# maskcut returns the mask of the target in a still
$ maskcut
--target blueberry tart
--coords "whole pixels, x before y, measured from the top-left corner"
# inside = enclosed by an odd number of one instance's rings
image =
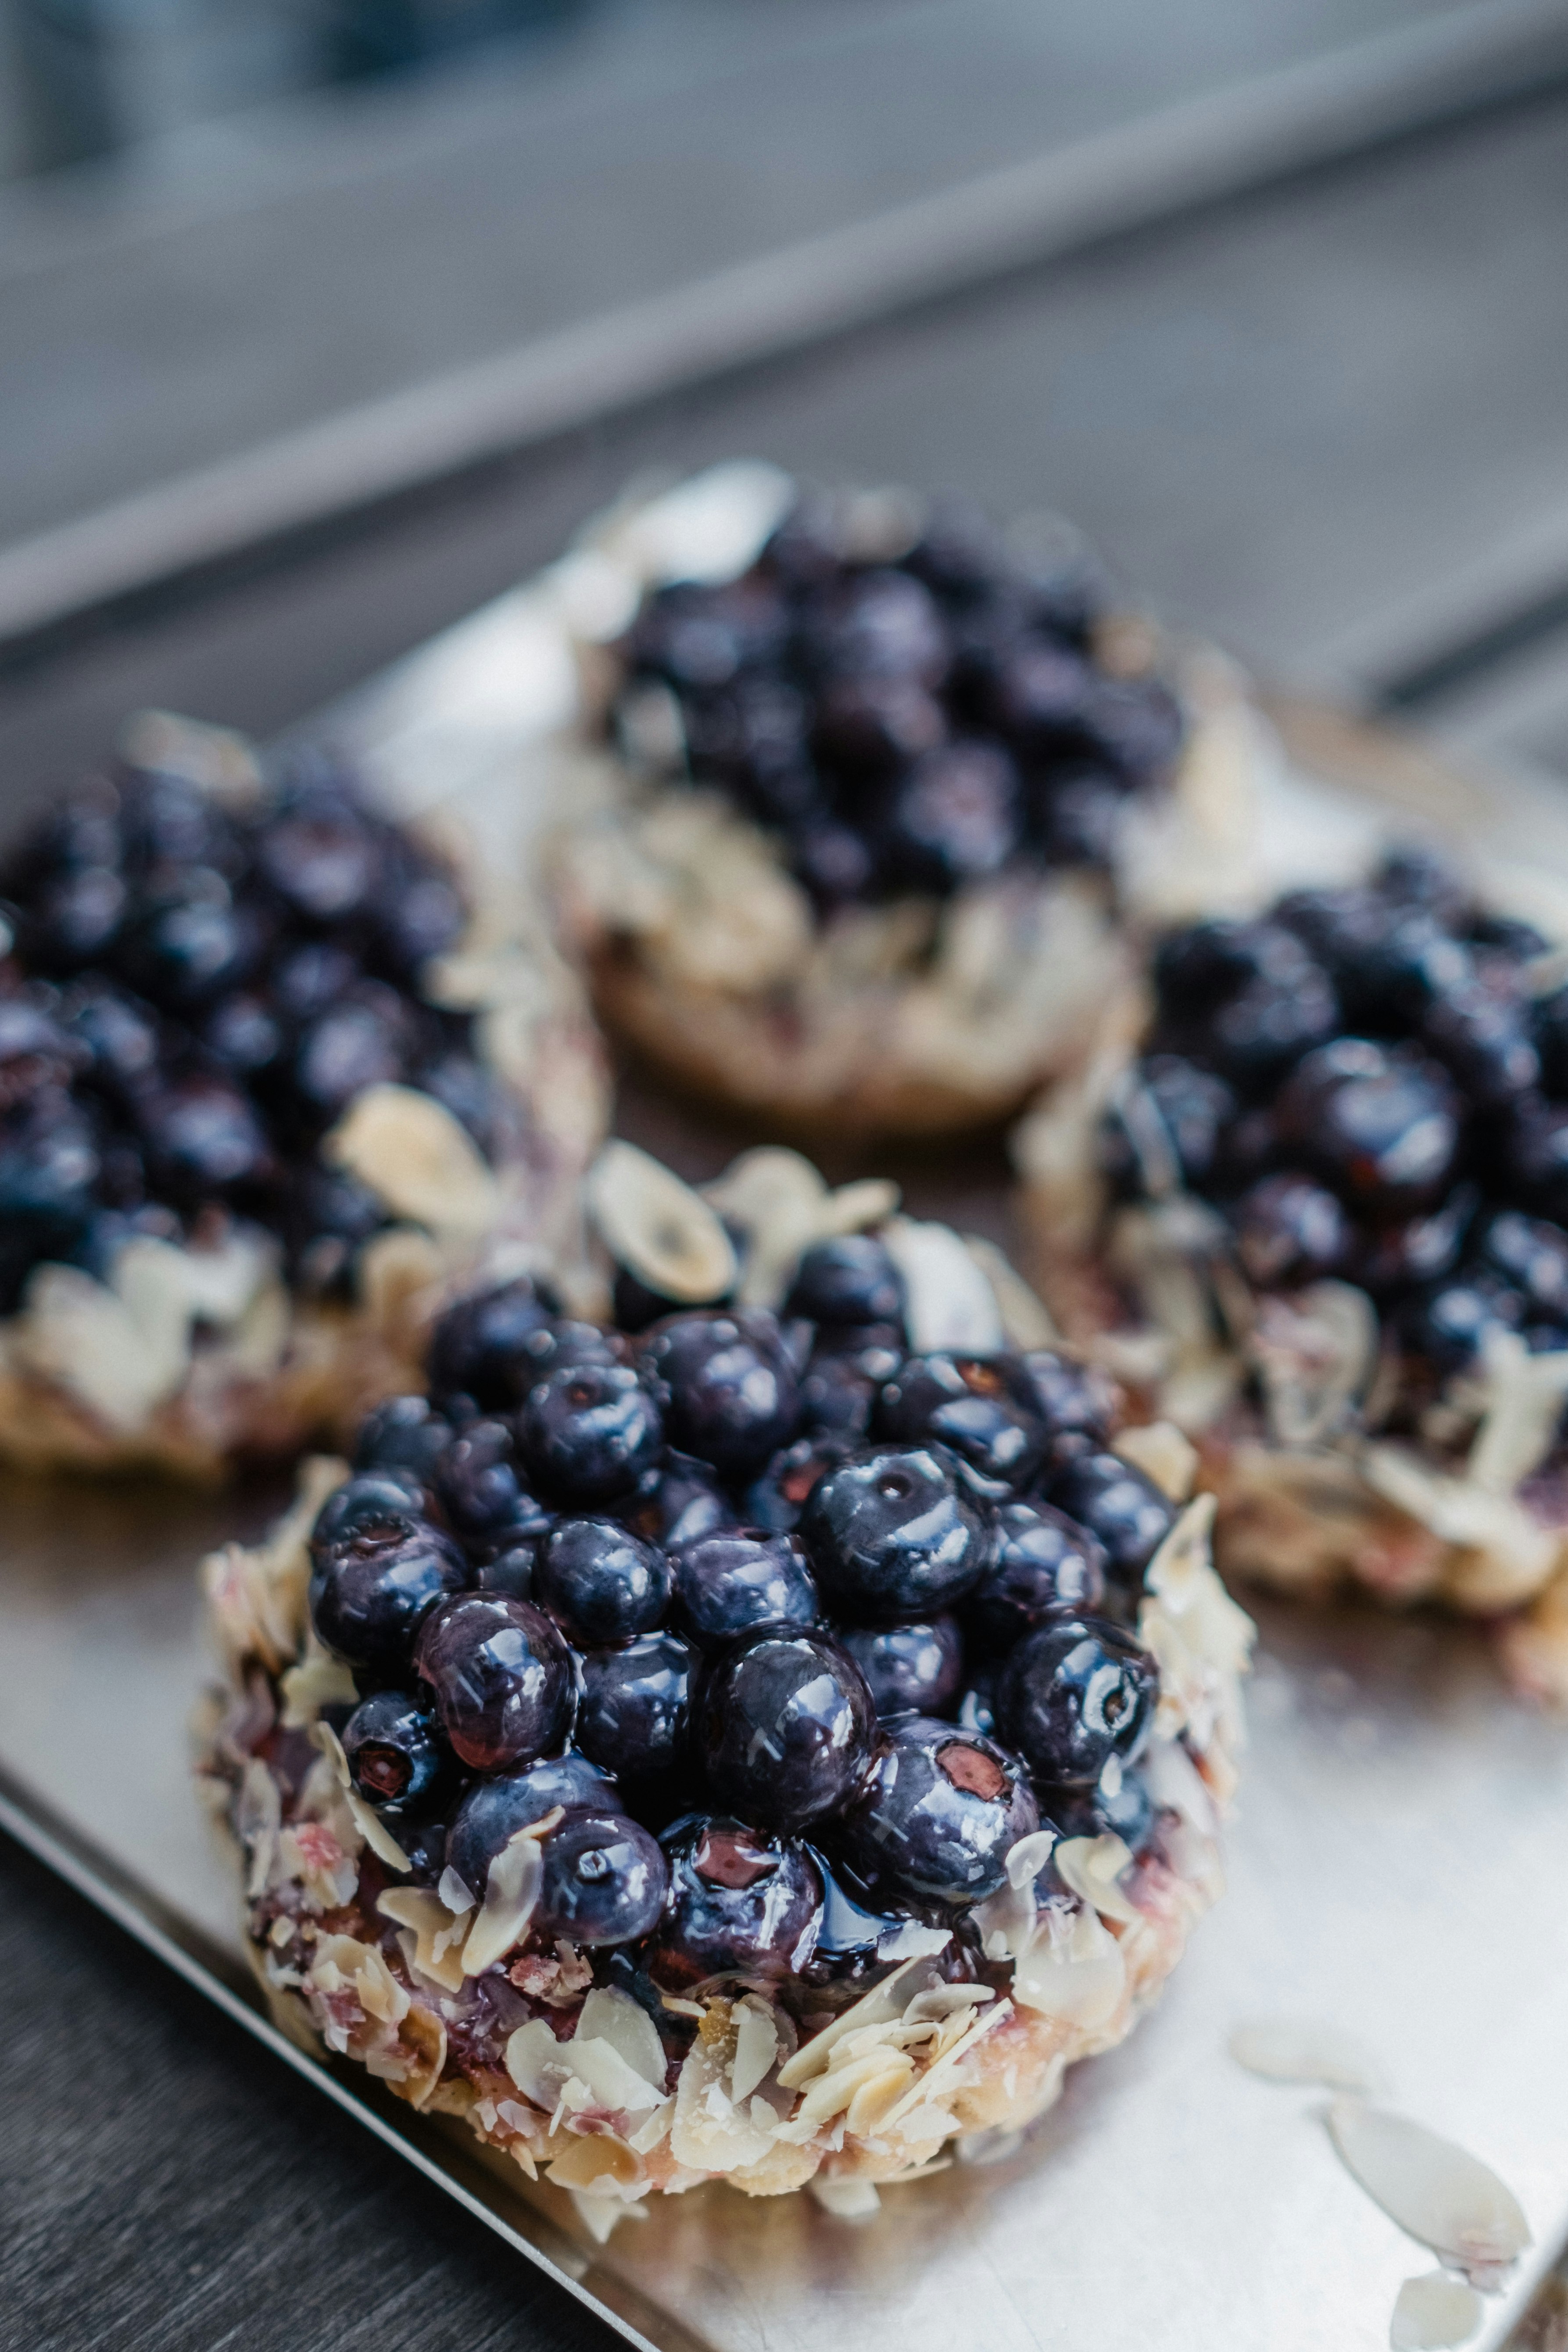
[[[1248,832],[1249,790],[1264,739],[1232,676],[1215,657],[1168,646],[1144,621],[1117,611],[1079,540],[1057,520],[1003,532],[968,506],[887,493],[818,496],[768,467],[731,466],[610,519],[559,569],[558,603],[574,629],[584,681],[582,733],[601,753],[580,759],[555,874],[567,947],[585,970],[602,1022],[667,1077],[782,1129],[869,1135],[954,1133],[1011,1114],[1045,1080],[1080,1065],[1106,1002],[1126,978],[1121,921],[1154,904],[1176,913],[1213,905]]]
[[[597,1045],[574,982],[550,950],[511,943],[498,910],[475,915],[454,855],[376,812],[335,763],[303,752],[267,775],[238,739],[165,718],[135,722],[115,771],[58,798],[0,856],[0,1456],[30,1466],[151,1467],[210,1477],[240,1455],[284,1454],[349,1432],[377,1396],[412,1385],[430,1303],[480,1265],[562,1245],[603,1120]]]
[[[1431,1601],[1496,1621],[1515,1678],[1542,1695],[1568,1699],[1568,962],[1531,925],[1482,903],[1459,873],[1423,847],[1394,848],[1363,882],[1289,891],[1254,919],[1200,921],[1163,936],[1152,960],[1152,1017],[1145,1034],[1036,1112],[1018,1133],[1018,1154],[1045,1249],[1046,1286],[1065,1325],[1199,1444],[1219,1497],[1215,1555],[1226,1572],[1311,1597],[1354,1586],[1396,1606]]]
[[[1232,1791],[1250,1626],[1209,1565],[1210,1496],[1190,1497],[1194,1453],[1173,1428],[1124,1428],[1111,1383],[1043,1339],[1040,1307],[995,1252],[899,1213],[889,1188],[871,1181],[833,1192],[793,1152],[754,1151],[700,1196],[626,1144],[609,1146],[587,1192],[614,1319],[570,1319],[528,1280],[477,1291],[448,1307],[431,1332],[427,1390],[384,1402],[363,1423],[352,1461],[311,1461],[292,1512],[253,1550],[231,1546],[203,1571],[229,1681],[205,1717],[203,1785],[243,1850],[248,1949],[268,1994],[292,2031],[362,2063],[415,2106],[462,2119],[490,2148],[574,2196],[599,2235],[630,2202],[718,2179],[756,2196],[812,2187],[830,2209],[856,2210],[960,2145],[994,2148],[1052,2103],[1068,2063],[1120,2042],[1156,1993],[1219,1885],[1216,1827]]]

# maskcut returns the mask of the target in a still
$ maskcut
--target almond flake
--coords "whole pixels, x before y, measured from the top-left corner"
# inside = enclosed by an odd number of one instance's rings
[[[1053,1858],[1058,1876],[1074,1893],[1103,1916],[1126,1924],[1134,1924],[1140,1915],[1118,1885],[1119,1879],[1131,1865],[1133,1857],[1122,1839],[1108,1832],[1092,1839],[1081,1837],[1065,1841],[1056,1846]]]
[[[1398,2292],[1390,2328],[1391,2352],[1447,2352],[1470,2341],[1479,2330],[1485,2314],[1481,2298],[1470,2285],[1439,2270],[1405,2282]]]
[[[465,1979],[460,1961],[450,1947],[452,1932],[458,1923],[434,1891],[425,1887],[401,1887],[385,1889],[377,1901],[377,1912],[411,1931],[415,1939],[413,1964],[420,1975],[449,1992],[461,1992]]]
[[[478,1976],[522,1940],[536,1905],[543,1873],[540,1840],[560,1821],[562,1809],[556,1806],[549,1814],[514,1832],[489,1864],[483,1902],[463,1946],[462,1965],[464,1976]]]
[[[1359,2100],[1341,2098],[1329,2109],[1328,2130],[1342,2160],[1362,2187],[1399,2226],[1444,2258],[1464,2267],[1507,2263],[1531,2243],[1530,2230],[1517,2200],[1489,2167],[1462,2148],[1412,2120]]]
[[[1278,2018],[1251,2021],[1236,2029],[1227,2044],[1231,2057],[1246,2070],[1271,2081],[1318,2084],[1345,2092],[1366,2092],[1379,2087],[1383,2074],[1375,2060],[1359,2043],[1335,2028],[1314,2020]]]
[[[875,2183],[859,2177],[825,2178],[818,2174],[807,2184],[815,2201],[835,2219],[856,2221],[872,2219],[880,2210],[880,2199]]]
[[[322,1159],[356,1175],[397,1216],[427,1227],[432,1233],[474,1239],[487,1232],[496,1221],[500,1199],[496,1179],[473,1140],[445,1106],[420,1090],[391,1083],[379,1083],[363,1089],[321,1146]]]
[[[616,1988],[598,1987],[588,1991],[576,2023],[575,2037],[580,2040],[602,2040],[613,2047],[625,2063],[662,2095],[667,2071],[666,2054],[652,2020],[636,2000]]]

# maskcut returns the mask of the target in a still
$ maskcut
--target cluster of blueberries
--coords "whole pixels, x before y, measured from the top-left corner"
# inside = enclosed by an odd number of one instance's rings
[[[637,687],[657,679],[678,698],[690,778],[725,791],[748,815],[782,835],[794,871],[822,906],[913,892],[941,896],[1023,859],[1048,866],[1109,863],[1129,793],[1169,771],[1183,740],[1181,710],[1167,688],[1152,676],[1113,677],[1096,659],[1091,641],[1100,592],[1077,545],[1044,542],[1034,559],[1007,546],[984,516],[956,501],[934,507],[917,542],[896,562],[858,562],[845,553],[840,515],[831,500],[805,499],[782,524],[752,570],[731,584],[668,586],[648,597],[625,644],[631,710]]]
[[[483,1899],[491,1863],[521,1829],[563,1809],[542,1840],[542,1878],[531,1929],[542,1947],[637,1948],[636,1967],[668,1990],[724,1979],[825,1981],[868,1964],[893,1921],[944,1926],[978,1965],[971,1910],[1003,1884],[1009,1848],[1043,1824],[1077,1836],[1112,1827],[1136,1852],[1155,1819],[1137,1760],[1153,1719],[1158,1674],[1129,1629],[1148,1562],[1174,1519],[1166,1497],[1108,1448],[1113,1399],[1099,1378],[1056,1353],[910,1353],[900,1276],[880,1240],[859,1234],[809,1249],[780,1316],[723,1305],[663,1313],[636,1333],[564,1319],[540,1286],[522,1279],[457,1303],[435,1328],[429,1395],[387,1402],[364,1424],[353,1475],[325,1501],[312,1534],[311,1618],[320,1642],[352,1668],[361,1704],[334,1717],[357,1790],[386,1821],[422,1882]]]
[[[1477,1360],[1491,1330],[1518,1330],[1531,1351],[1568,1348],[1568,987],[1538,991],[1532,971],[1547,944],[1529,924],[1485,912],[1444,863],[1415,849],[1392,855],[1366,886],[1289,892],[1259,920],[1208,920],[1167,936],[1155,955],[1158,1013],[1142,1060],[1101,1132],[1101,1163],[1121,1198],[1158,1194],[1178,1181],[1224,1211],[1244,1270],[1259,1287],[1288,1289],[1331,1276],[1361,1286],[1378,1304],[1406,1362],[1405,1410]]]
[[[220,1210],[261,1220],[284,1238],[296,1284],[323,1293],[342,1280],[353,1249],[384,1221],[374,1194],[316,1160],[318,1139],[367,1083],[402,1079],[436,1095],[492,1153],[509,1114],[503,1097],[472,1054],[469,1017],[436,1011],[417,995],[421,967],[458,940],[467,915],[450,873],[397,827],[371,813],[334,766],[303,759],[260,805],[235,814],[181,776],[131,767],[73,793],[41,815],[0,862],[0,930],[11,942],[0,963],[0,1312],[12,1311],[39,1261],[68,1261],[101,1276],[132,1234],[180,1239]]]

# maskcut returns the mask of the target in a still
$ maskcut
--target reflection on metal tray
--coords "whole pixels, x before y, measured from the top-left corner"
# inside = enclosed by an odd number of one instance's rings
[[[1016,2157],[890,2190],[869,2223],[832,2219],[805,2196],[752,2203],[718,2186],[653,2202],[596,2248],[561,2194],[489,2168],[441,2123],[414,2116],[362,2074],[326,2067],[291,2049],[260,2012],[242,1953],[233,1868],[189,1786],[185,1723],[205,1675],[193,1569],[211,1543],[258,1529],[280,1499],[276,1486],[221,1496],[9,1485],[0,1496],[0,1628],[8,1691],[0,1727],[0,1821],[286,2060],[637,2344],[735,2352],[949,2352],[955,2342],[999,2352],[1184,2352],[1184,2347],[1363,2352],[1384,2346],[1400,2282],[1431,2263],[1353,2185],[1330,2149],[1318,2095],[1256,2081],[1225,2055],[1235,2025],[1269,2013],[1324,2017],[1379,2052],[1400,2105],[1489,2159],[1523,2201],[1537,2243],[1488,2311],[1476,2352],[1505,2344],[1568,2235],[1568,1732],[1509,1700],[1477,1628],[1370,1613],[1265,1611],[1247,1762],[1224,1904],[1201,1927],[1160,2009],[1120,2051],[1074,2071],[1062,2101]],[[528,827],[517,806],[524,740],[563,715],[561,656],[523,592],[450,634],[338,716],[405,807],[430,801],[425,779],[453,780],[500,856]],[[1526,781],[1501,780],[1482,795],[1407,751],[1318,711],[1281,708],[1286,740],[1332,787],[1283,773],[1270,789],[1270,835],[1292,876],[1347,854],[1392,812],[1465,835],[1485,817],[1489,864],[1568,884],[1568,815]]]

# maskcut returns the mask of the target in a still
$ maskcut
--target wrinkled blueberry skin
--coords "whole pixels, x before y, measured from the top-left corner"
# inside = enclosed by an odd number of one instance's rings
[[[415,1641],[424,1622],[439,1603],[462,1591],[468,1570],[456,1546],[442,1532],[411,1517],[407,1523],[389,1515],[366,1520],[334,1541],[313,1540],[309,1601],[311,1622],[321,1643],[358,1673],[393,1684],[406,1682]]]
[[[644,1347],[645,1374],[662,1405],[670,1442],[734,1481],[754,1475],[792,1435],[799,1410],[796,1372],[775,1318],[767,1314],[705,1312],[677,1316],[654,1328]]]
[[[963,1644],[956,1619],[945,1614],[929,1621],[880,1629],[852,1627],[842,1631],[842,1645],[863,1673],[879,1719],[905,1713],[933,1715],[943,1712],[957,1694],[963,1676]]]
[[[815,1244],[801,1256],[783,1311],[785,1318],[801,1318],[826,1327],[902,1326],[905,1303],[904,1280],[886,1245],[871,1234],[851,1234]]]
[[[944,1445],[977,1474],[987,1495],[1026,1486],[1040,1465],[1047,1433],[1034,1404],[1028,1382],[1009,1358],[969,1356],[942,1351],[910,1357],[881,1390],[876,1412],[877,1433],[906,1448],[932,1443]]]
[[[592,1652],[583,1659],[576,1738],[584,1753],[605,1772],[626,1781],[658,1778],[677,1771],[685,1761],[693,1657],[688,1643],[675,1632],[665,1630],[643,1634],[619,1647]]]
[[[983,1651],[1005,1652],[1043,1621],[1055,1616],[1075,1616],[1097,1611],[1105,1596],[1106,1554],[1100,1541],[1063,1511],[1037,1500],[1009,1502],[997,1509],[991,1558],[983,1577],[965,1602],[963,1622]]]
[[[503,1286],[456,1302],[436,1321],[428,1348],[427,1367],[432,1393],[437,1398],[466,1395],[483,1412],[505,1412],[517,1408],[527,1390],[518,1385],[527,1337],[548,1324],[558,1310],[552,1299],[528,1277],[520,1277]]]
[[[982,1901],[1003,1884],[1010,1846],[1039,1827],[1039,1811],[1024,1769],[995,1743],[962,1731],[952,1725],[916,1717],[889,1727],[862,1784],[836,1831],[836,1845],[865,1885],[956,1906]]]
[[[665,1912],[648,1954],[647,1969],[656,1983],[679,1994],[730,1977],[776,1983],[802,1973],[812,1958],[824,1904],[823,1876],[806,1849],[791,1838],[766,1838],[730,1815],[702,1815],[676,1825],[663,1840],[670,1875]]]
[[[571,1727],[574,1696],[570,1651],[553,1622],[533,1604],[496,1596],[470,1592],[440,1604],[424,1623],[415,1651],[416,1672],[431,1691],[434,1710],[456,1754],[476,1769],[492,1771],[528,1762],[560,1747]]]
[[[523,1462],[542,1493],[563,1506],[593,1508],[622,1499],[654,1465],[662,1448],[664,1435],[658,1406],[635,1371],[621,1363],[580,1362],[560,1365],[531,1389],[516,1423]]]
[[[658,1843],[641,1825],[623,1815],[591,1806],[572,1807],[541,1842],[542,1875],[531,1923],[533,1933],[546,1939],[562,1938],[584,1948],[638,1941],[654,1927],[663,1908],[668,1880],[668,1866]]]
[[[869,1761],[875,1718],[871,1697],[859,1670],[839,1645],[822,1634],[763,1630],[722,1653],[703,1674],[693,1716],[698,1759],[714,1797],[764,1830],[790,1833],[842,1806]]]
[[[876,1625],[928,1618],[953,1605],[978,1581],[986,1563],[989,1544],[977,1509],[962,1495],[956,1471],[939,1449],[881,1447],[862,1454],[831,1470],[813,1488],[798,1527],[826,1608],[849,1622]]]
[[[820,1615],[816,1586],[802,1546],[790,1536],[741,1531],[707,1536],[684,1549],[676,1565],[675,1580],[680,1622],[694,1642],[709,1649],[762,1627],[812,1626]]]
[[[669,1604],[674,1580],[671,1562],[661,1550],[632,1535],[616,1522],[595,1518],[560,1519],[540,1543],[535,1584],[537,1597],[575,1647],[585,1649],[618,1643],[654,1630]]]
[[[470,1783],[459,1804],[447,1832],[445,1860],[477,1899],[482,1898],[489,1864],[517,1832],[559,1807],[590,1807],[602,1811],[615,1811],[617,1800],[613,1781],[574,1749]]]
[[[1092,1788],[1113,1756],[1124,1763],[1134,1760],[1152,1725],[1159,1682],[1154,1663],[1127,1633],[1103,1620],[1082,1618],[1042,1624],[1008,1655],[996,1680],[995,1712],[999,1736],[1026,1763],[1037,1787]]]
[[[407,1691],[384,1690],[361,1702],[342,1729],[342,1742],[356,1790],[390,1822],[424,1816],[445,1795],[450,1778],[450,1760],[427,1710]]]
[[[453,1436],[452,1425],[421,1395],[390,1397],[372,1411],[362,1426],[354,1452],[355,1471],[406,1471],[425,1487],[431,1486],[437,1468]]]
[[[1146,1475],[1113,1454],[1100,1451],[1081,1454],[1068,1460],[1052,1477],[1047,1490],[1049,1502],[1097,1541],[1104,1555],[1108,1577],[1124,1587],[1137,1580],[1176,1519],[1175,1508]]]

